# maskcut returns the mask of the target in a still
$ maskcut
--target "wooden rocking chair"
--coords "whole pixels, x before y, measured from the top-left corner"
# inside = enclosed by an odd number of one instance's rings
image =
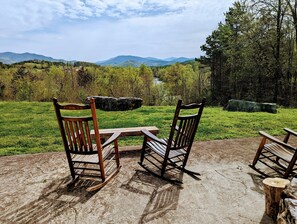
[[[66,154],[72,178],[72,181],[67,185],[70,189],[81,176],[84,179],[89,179],[97,181],[99,177],[100,183],[89,187],[85,190],[90,191],[97,190],[101,188],[117,174],[121,168],[119,159],[118,144],[117,139],[121,133],[114,133],[103,145],[101,142],[96,114],[96,108],[94,99],[89,100],[90,103],[86,105],[70,104],[59,104],[57,100],[54,97],[53,102]],[[82,111],[88,112],[88,116],[81,116]],[[94,128],[95,137],[91,135],[91,128]],[[70,116],[65,116],[63,115],[69,112]],[[75,110],[76,114],[72,115]]]
[[[189,170],[185,169],[194,139],[198,126],[205,104],[205,99],[203,99],[201,103],[195,103],[186,105],[182,105],[182,100],[179,100],[177,104],[176,109],[171,127],[169,138],[161,139],[152,134],[145,129],[142,130],[144,137],[143,145],[139,164],[149,172],[160,177],[169,181],[178,182],[182,182],[178,180],[173,180],[164,176],[166,171],[176,168],[196,178],[196,175],[200,175],[199,173],[193,172]],[[149,162],[150,166],[152,164],[154,168],[157,168],[157,172],[150,168],[144,164],[144,159]],[[193,114],[193,111],[191,111],[192,114],[183,115],[190,109],[198,109],[197,113]]]
[[[250,167],[252,168],[264,176],[270,176],[255,166],[259,162],[272,169],[282,177],[286,179],[290,176],[295,176],[297,153],[297,148],[292,146],[293,145],[288,144],[289,139],[291,135],[297,136],[297,132],[294,131],[288,128],[284,129],[287,133],[283,141],[280,140],[262,131],[258,132],[263,138],[259,146],[253,161]]]

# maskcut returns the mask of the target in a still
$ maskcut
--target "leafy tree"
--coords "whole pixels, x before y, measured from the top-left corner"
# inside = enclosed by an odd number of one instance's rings
[[[13,93],[12,84],[13,74],[15,73],[15,69],[14,68],[10,68],[5,66],[1,66],[0,69],[0,99],[3,100],[12,100],[13,98]]]
[[[295,29],[295,47],[297,50],[297,0],[286,0],[286,2],[288,5],[290,14],[293,20],[293,25]]]
[[[86,87],[87,86],[93,81],[93,76],[82,66],[77,69],[77,78],[78,86],[82,87]]]
[[[225,104],[229,98],[275,102],[285,105],[292,103],[292,97],[295,91],[292,87],[294,82],[295,73],[294,64],[294,51],[292,51],[292,25],[288,16],[288,3],[284,0],[253,0],[249,1],[236,1],[225,15],[225,23],[220,23],[217,28],[206,40],[206,44],[200,47],[207,55],[202,58],[202,62],[208,64],[211,68],[211,94],[213,102]]]
[[[152,93],[153,79],[154,79],[152,70],[148,67],[146,65],[142,64],[139,69],[139,77],[141,80],[141,87],[142,91],[141,95],[145,104],[150,105],[152,104]]]

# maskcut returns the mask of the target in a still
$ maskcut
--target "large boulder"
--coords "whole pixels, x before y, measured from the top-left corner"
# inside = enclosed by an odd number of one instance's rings
[[[107,111],[123,111],[136,109],[141,107],[142,105],[142,100],[141,98],[129,97],[122,97],[118,98],[103,96],[91,96],[87,98],[94,98],[95,100],[96,107],[99,109]]]
[[[232,99],[228,101],[228,104],[225,109],[229,111],[234,111],[253,112],[262,112],[277,113],[276,104],[274,103],[256,103],[258,102],[239,100]]]

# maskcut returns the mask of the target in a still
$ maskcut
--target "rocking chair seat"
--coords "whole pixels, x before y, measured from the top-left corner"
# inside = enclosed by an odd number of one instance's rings
[[[163,138],[161,139],[160,140],[165,143],[163,144],[158,143],[160,142],[154,141],[149,141],[147,144],[147,146],[161,156],[164,157],[166,152],[168,139],[167,138]],[[168,158],[169,159],[183,155],[187,154],[186,153],[186,151],[182,149],[175,149],[177,150],[172,149],[169,153]]]
[[[168,143],[168,138],[161,138],[161,139],[149,132],[148,130],[144,129],[143,128],[142,132],[145,136],[151,139],[152,140],[147,142],[147,147],[154,151],[158,154],[163,157],[165,157],[167,147]],[[171,159],[175,157],[176,157],[187,154],[185,153],[187,152],[183,149],[175,149],[175,151],[173,147],[174,145],[174,140],[171,145],[172,145],[172,150],[169,152],[168,159]]]
[[[293,152],[289,150],[278,144],[274,143],[269,143],[271,144],[266,144],[263,148],[263,150],[265,150],[271,153],[287,162],[289,162],[291,161],[294,154]]]
[[[95,152],[94,154],[73,154],[72,157],[72,161],[75,162],[79,162],[83,163],[84,162],[88,163],[99,164],[99,158],[97,154],[97,145],[95,144],[93,144],[93,148]],[[107,145],[105,148],[103,144],[102,146],[102,150],[103,160],[106,160],[108,156],[112,153],[113,148],[111,145]],[[117,138],[120,134],[121,133],[115,133],[115,137]]]
[[[262,163],[273,170],[284,178],[289,178],[289,176],[295,176],[297,155],[297,149],[288,143],[291,134],[292,135],[297,136],[297,133],[290,129],[286,128],[284,129],[287,133],[283,141],[280,140],[262,131],[258,133],[263,137],[252,163],[249,166],[264,176],[268,176],[267,174],[260,170],[256,166],[258,162]]]

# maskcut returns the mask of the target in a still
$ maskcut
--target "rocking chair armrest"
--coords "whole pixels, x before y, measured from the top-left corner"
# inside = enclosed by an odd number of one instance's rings
[[[297,149],[292,146],[270,135],[263,131],[259,131],[259,134],[265,138],[268,139],[273,142],[282,146],[291,150],[296,151],[296,150]]]
[[[161,144],[166,145],[162,140],[150,132],[146,129],[142,129],[141,131],[145,136],[146,137]]]
[[[297,132],[294,131],[288,128],[284,128],[284,130],[288,133],[293,135],[297,137]]]
[[[102,144],[102,148],[104,148],[112,143],[117,140],[117,139],[121,134],[121,132],[114,132],[112,136],[109,138],[108,139],[108,140],[103,143],[105,144]]]

